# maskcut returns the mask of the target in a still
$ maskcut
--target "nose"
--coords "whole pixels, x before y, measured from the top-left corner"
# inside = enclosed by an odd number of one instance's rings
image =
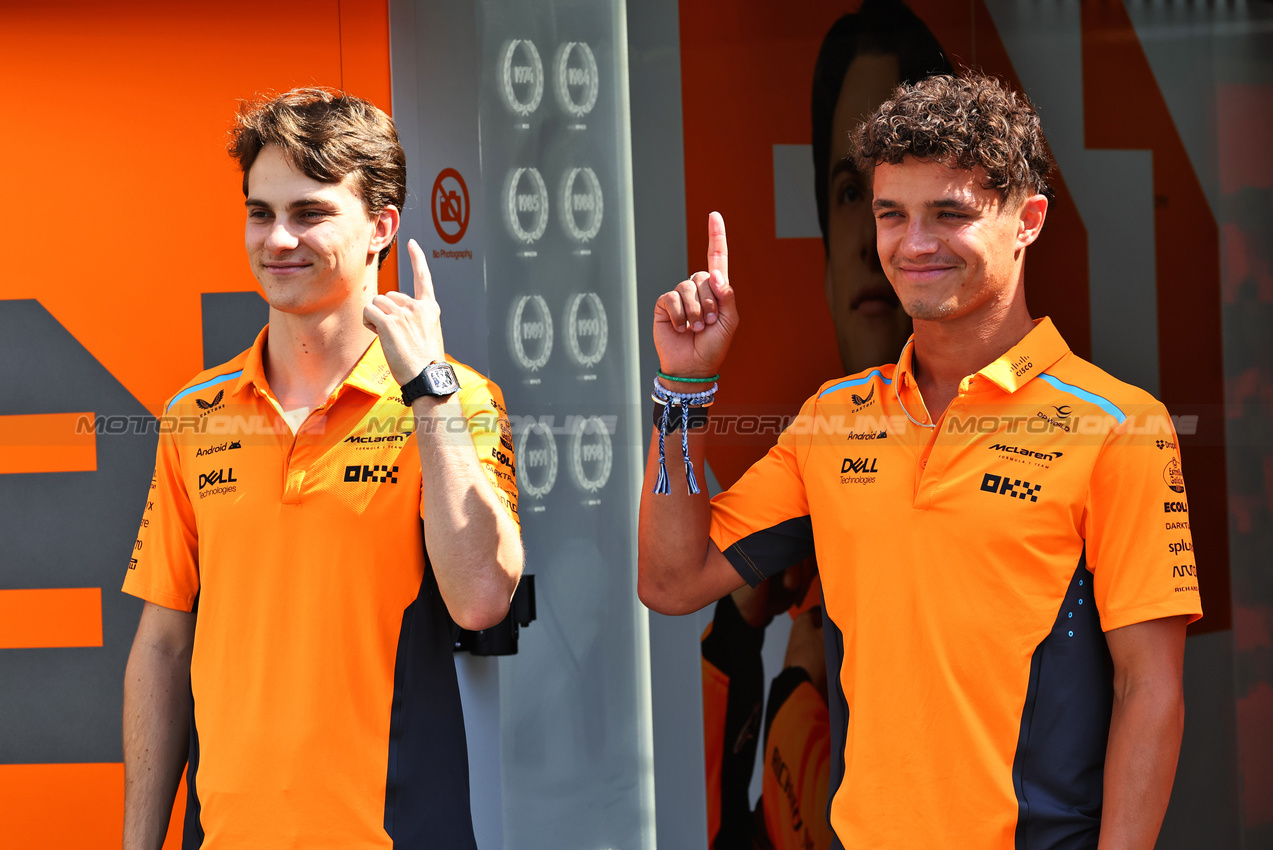
[[[928,230],[923,216],[911,216],[906,223],[906,228],[899,247],[902,257],[915,258],[934,253],[938,250],[938,241]]]
[[[265,249],[272,254],[280,254],[285,253],[296,248],[298,244],[298,239],[288,228],[286,220],[276,219],[268,229],[265,239]]]

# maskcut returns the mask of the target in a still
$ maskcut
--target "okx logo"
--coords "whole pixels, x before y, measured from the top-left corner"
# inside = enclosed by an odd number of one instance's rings
[[[352,465],[345,468],[343,480],[346,483],[360,483],[364,482],[379,483],[397,483],[398,466],[378,465]]]
[[[1033,485],[1027,481],[986,473],[983,478],[980,489],[987,492],[1000,494],[1024,500],[1028,498],[1032,502],[1038,502],[1037,493],[1041,491],[1041,485]]]

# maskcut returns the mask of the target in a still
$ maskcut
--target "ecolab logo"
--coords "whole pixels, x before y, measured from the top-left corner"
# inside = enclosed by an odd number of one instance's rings
[[[1187,503],[1182,501],[1172,501],[1170,502],[1164,502],[1164,513],[1187,513],[1188,511]]]
[[[993,451],[1001,451],[1016,454],[1022,456],[1050,462],[1063,456],[1062,452],[1056,451],[1049,453],[1038,452],[1023,448],[1000,443],[996,443],[988,448]]]

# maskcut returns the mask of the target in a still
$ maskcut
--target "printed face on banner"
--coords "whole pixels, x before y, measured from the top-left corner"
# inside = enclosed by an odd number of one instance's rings
[[[898,56],[879,54],[863,54],[856,57],[847,70],[835,110],[832,127],[831,166],[828,175],[828,252],[825,283],[827,300],[835,325],[839,350],[844,370],[850,374],[868,367],[894,361],[910,333],[912,324],[903,310],[881,266],[875,243],[875,225],[871,209],[871,187],[849,160],[851,130],[885,100],[899,82]]]

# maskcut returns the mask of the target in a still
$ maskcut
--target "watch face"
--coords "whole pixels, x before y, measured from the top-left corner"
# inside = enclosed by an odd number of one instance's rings
[[[437,395],[444,395],[453,393],[459,389],[459,385],[452,367],[448,364],[435,364],[425,369],[425,377],[428,384],[430,394]]]

